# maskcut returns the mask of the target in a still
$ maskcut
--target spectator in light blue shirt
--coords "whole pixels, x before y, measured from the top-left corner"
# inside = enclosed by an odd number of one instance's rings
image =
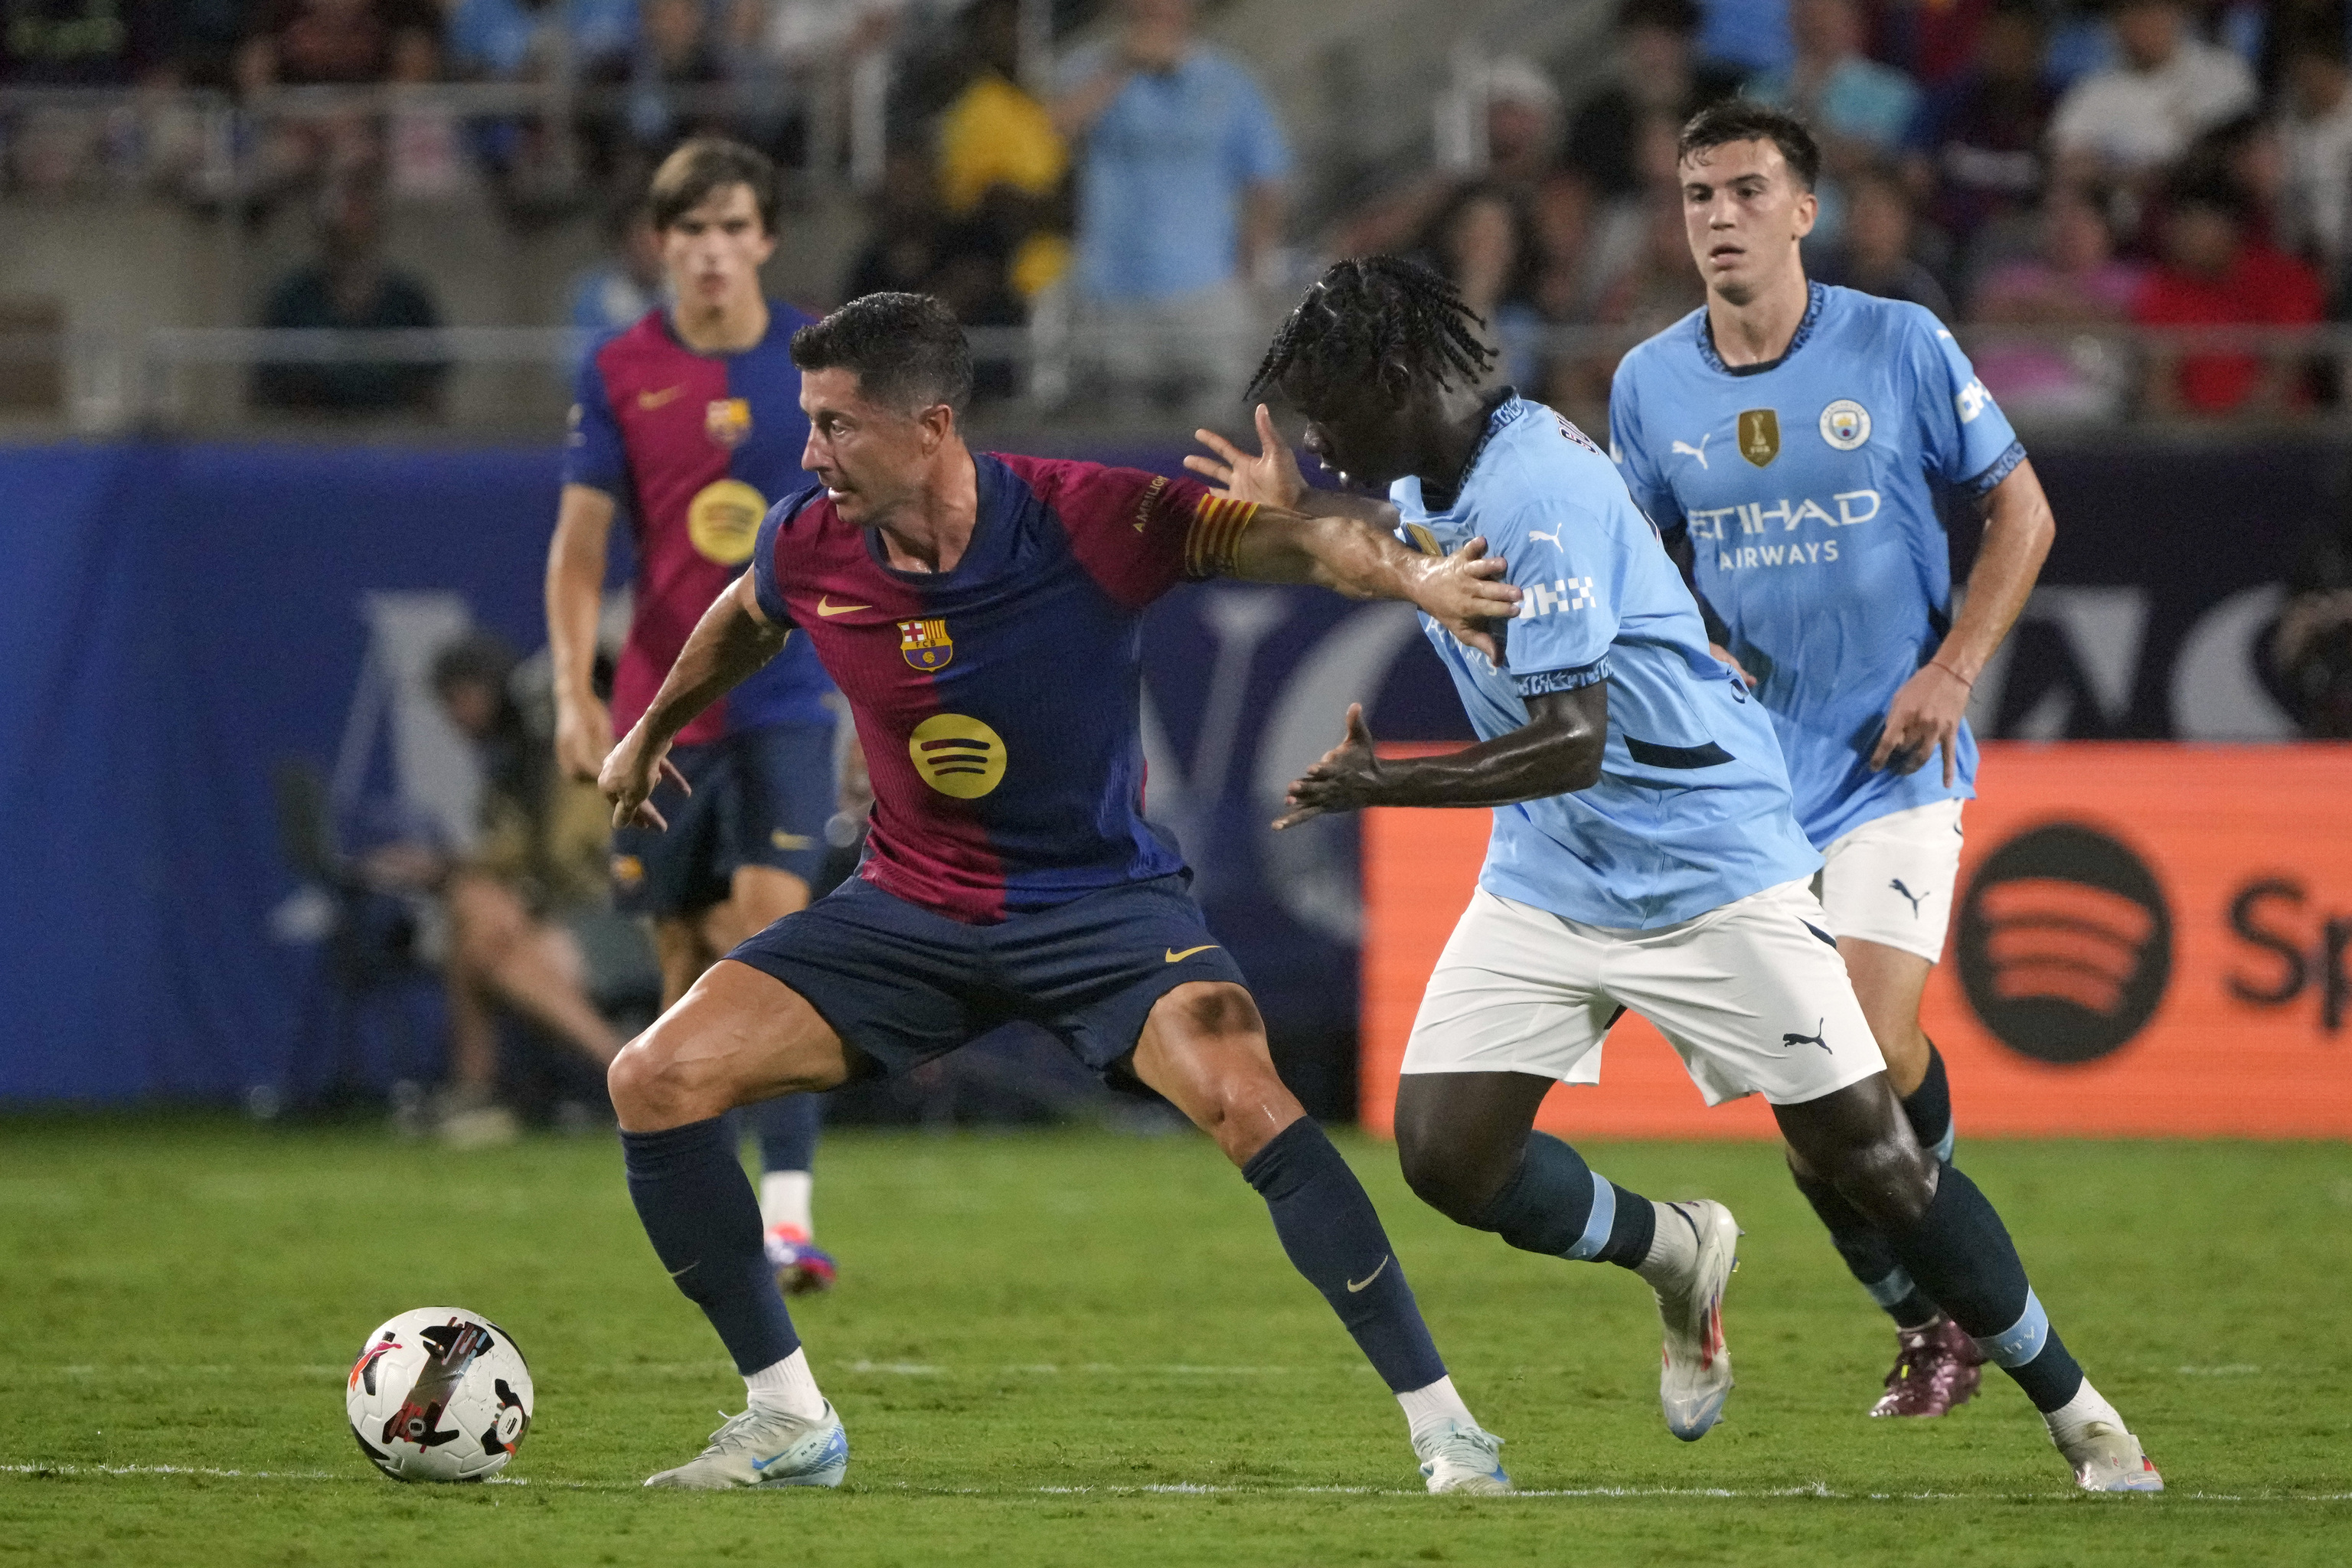
[[[569,53],[572,72],[589,76],[598,65],[626,59],[637,35],[636,0],[457,0],[448,24],[448,48],[453,60],[466,75],[495,80],[517,80],[555,75],[561,55]]]
[[[1733,68],[1742,74],[1786,70],[1795,58],[1790,30],[1789,0],[1701,0],[1704,16],[1695,52],[1700,61]]]
[[[1765,73],[1748,83],[1748,95],[1795,113],[1806,121],[1822,145],[1826,180],[1818,189],[1819,217],[1806,247],[1809,254],[1837,244],[1843,237],[1846,205],[1839,179],[1899,153],[1923,100],[1919,88],[1905,71],[1866,58],[1861,51],[1862,20],[1853,0],[1791,0],[1788,12],[1796,57],[1786,69]]]
[[[1282,183],[1291,159],[1279,123],[1247,72],[1231,58],[1193,40],[1192,0],[1124,0],[1124,27],[1116,43],[1074,54],[1063,72],[1053,116],[1064,135],[1079,143],[1076,286],[1100,353],[1097,367],[1113,394],[1143,394],[1158,401],[1227,410],[1248,377],[1259,337],[1246,285],[1279,236]]]

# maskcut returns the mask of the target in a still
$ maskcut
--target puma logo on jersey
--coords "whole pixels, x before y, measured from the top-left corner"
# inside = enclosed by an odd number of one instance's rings
[[[1912,906],[1915,918],[1918,916],[1920,902],[1929,893],[1924,892],[1915,895],[1909,890],[1900,878],[1891,879],[1889,887],[1907,900]]]
[[[1554,544],[1555,548],[1564,553],[1564,546],[1558,531],[1550,532],[1530,530],[1528,534],[1530,539],[1546,541]]]
[[[1678,439],[1671,442],[1671,453],[1676,455],[1687,455],[1697,460],[1703,470],[1709,469],[1706,448],[1711,437],[1712,431],[1703,434],[1700,444],[1696,447]]]
[[[1827,1052],[1831,1049],[1826,1045],[1823,1036],[1826,1016],[1817,1021],[1816,1030],[1811,1036],[1787,1031],[1782,1036],[1784,1049],[1801,1044],[1813,1044]]]

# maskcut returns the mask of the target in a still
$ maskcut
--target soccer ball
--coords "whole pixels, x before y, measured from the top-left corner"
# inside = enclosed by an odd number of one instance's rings
[[[362,1452],[387,1477],[403,1481],[481,1481],[504,1468],[530,1428],[533,1387],[523,1356],[505,1331],[477,1314],[457,1308],[429,1307],[401,1313],[370,1334],[347,1378],[347,1413]]]

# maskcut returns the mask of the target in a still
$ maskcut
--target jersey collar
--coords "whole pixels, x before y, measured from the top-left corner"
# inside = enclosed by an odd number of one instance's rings
[[[1708,368],[1733,377],[1753,376],[1776,369],[1798,353],[1815,328],[1826,301],[1826,287],[1818,281],[1808,281],[1809,304],[1784,353],[1770,361],[1734,367],[1723,361],[1713,338],[1708,312],[1703,306],[1696,314],[1696,333],[1700,358]]]
[[[1513,385],[1506,384],[1488,394],[1483,401],[1488,413],[1484,431],[1464,464],[1457,487],[1450,494],[1424,480],[1420,484],[1423,510],[1433,514],[1450,511],[1466,488],[1479,461],[1496,435],[1517,418],[1525,406]],[[1444,506],[1433,505],[1433,489],[1446,498]]]

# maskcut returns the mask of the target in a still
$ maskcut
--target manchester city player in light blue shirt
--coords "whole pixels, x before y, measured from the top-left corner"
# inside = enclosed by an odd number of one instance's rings
[[[1381,759],[1360,708],[1349,710],[1346,738],[1293,786],[1283,825],[1369,805],[1492,807],[1495,825],[1482,879],[1432,975],[1406,1050],[1394,1127],[1407,1182],[1435,1208],[1525,1250],[1625,1266],[1654,1287],[1666,1333],[1660,1394],[1670,1431],[1693,1441],[1717,1422],[1732,1383],[1719,1310],[1738,1231],[1719,1203],[1655,1204],[1601,1178],[1566,1142],[1532,1131],[1537,1109],[1555,1082],[1597,1083],[1606,1030],[1628,1008],[1657,1024],[1709,1102],[1762,1093],[1792,1150],[1885,1236],[1898,1260],[2032,1399],[2084,1489],[2159,1490],[2157,1470],[2051,1328],[1998,1214],[1965,1174],[1923,1150],[1903,1111],[1809,882],[1819,862],[1792,813],[1789,784],[1760,704],[1710,651],[1700,613],[1661,540],[1605,456],[1565,419],[1505,388],[1479,390],[1493,360],[1457,291],[1432,273],[1387,257],[1336,264],[1286,321],[1258,375],[1307,416],[1306,445],[1349,482],[1387,489],[1388,501],[1307,489],[1262,406],[1255,456],[1206,431],[1192,467],[1244,500],[1377,519],[1430,554],[1491,546],[1521,595],[1517,613],[1476,651],[1431,627],[1481,741],[1447,757]]]
[[[1737,100],[1696,116],[1682,136],[1680,171],[1685,226],[1709,302],[1625,356],[1611,397],[1612,446],[1635,499],[1664,531],[1712,621],[1718,654],[1751,680],[1778,732],[1802,826],[1825,859],[1819,889],[1827,920],[1919,1142],[1948,1158],[1953,1120],[1945,1067],[1919,1024],[1920,995],[1943,946],[1958,868],[1962,801],[1973,796],[1978,749],[1962,715],[1973,682],[2023,605],[2053,537],[2049,508],[2021,443],[1948,332],[1923,308],[1807,281],[1798,247],[1811,224],[1819,153],[1802,123],[1772,109]],[[1795,1159],[1791,1168],[1855,1276],[1896,1321],[1899,1352],[1874,1415],[1937,1415],[1973,1394],[1979,1374],[1973,1347],[1853,1207]],[[1965,605],[1956,616],[1939,492],[1981,507],[1987,522]]]

